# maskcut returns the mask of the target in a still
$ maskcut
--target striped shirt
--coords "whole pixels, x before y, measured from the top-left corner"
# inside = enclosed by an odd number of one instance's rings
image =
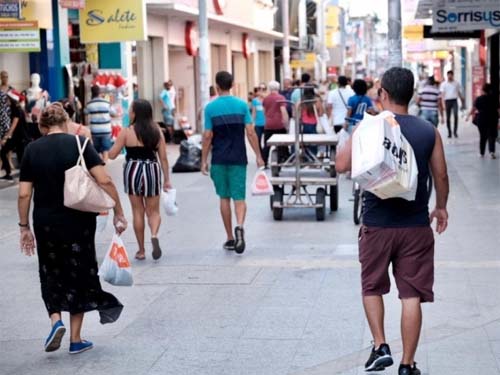
[[[436,86],[427,85],[421,90],[420,90],[418,94],[420,98],[420,106],[422,110],[431,110],[438,111],[438,103],[440,99],[440,95],[441,95],[440,91]]]
[[[100,98],[95,98],[89,101],[85,109],[85,114],[87,114],[89,118],[89,122],[90,128],[92,134],[111,134],[111,114],[114,114],[111,105],[107,100]]]

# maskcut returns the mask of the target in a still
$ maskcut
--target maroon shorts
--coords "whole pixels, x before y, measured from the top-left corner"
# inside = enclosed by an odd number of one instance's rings
[[[359,258],[362,268],[362,286],[363,296],[379,296],[389,293],[391,285],[388,270],[390,264],[392,264],[393,273],[398,289],[400,299],[420,297],[421,302],[434,302],[433,290],[434,276],[434,235],[431,227],[389,228],[370,227],[362,226],[359,233]]]

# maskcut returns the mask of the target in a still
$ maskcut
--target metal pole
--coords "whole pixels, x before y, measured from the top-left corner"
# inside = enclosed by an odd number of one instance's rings
[[[402,67],[402,34],[401,11],[401,0],[389,0],[388,3],[389,8],[388,11],[389,20],[388,21],[388,38],[389,50],[389,67]]]
[[[289,17],[290,19],[289,10],[289,0],[282,0],[282,13],[283,35],[283,80],[286,78],[291,78],[290,59],[290,50],[289,33],[290,35],[289,28]]]
[[[321,81],[326,80],[326,75],[328,55],[328,51],[326,47],[326,25],[325,16],[326,0],[320,0],[317,4],[317,32],[320,43],[320,63],[319,67],[320,71],[320,77]]]
[[[206,105],[209,101],[209,79],[208,75],[210,63],[209,48],[208,29],[207,6],[207,0],[198,0],[199,8],[199,43],[200,41],[199,50],[199,83],[201,107],[201,123],[202,131],[205,131],[204,116],[204,110]]]

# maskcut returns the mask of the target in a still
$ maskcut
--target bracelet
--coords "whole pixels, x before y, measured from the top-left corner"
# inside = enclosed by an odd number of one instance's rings
[[[29,228],[29,223],[25,224],[21,224],[19,221],[18,225],[19,227],[24,228]]]

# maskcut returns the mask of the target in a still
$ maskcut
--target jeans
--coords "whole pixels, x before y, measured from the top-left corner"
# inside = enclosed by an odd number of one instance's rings
[[[302,131],[303,129],[303,134],[317,134],[316,124],[303,124]],[[318,146],[308,146],[307,149],[309,152],[315,156],[317,156],[316,155],[318,151]]]
[[[490,128],[483,126],[479,127],[478,128],[480,135],[480,154],[483,155],[485,154],[486,146],[487,142],[488,144],[490,153],[495,153],[496,149],[496,140],[497,136],[496,131],[492,131]]]
[[[439,119],[437,110],[422,109],[420,117],[424,120],[428,121],[436,127],[438,127]]]
[[[264,139],[263,158],[267,167],[269,156],[270,150],[270,146],[267,146],[267,141],[275,134],[287,134],[287,130],[285,128],[281,129],[264,129]],[[285,162],[289,155],[289,150],[287,146],[277,146],[278,158],[278,162]]]
[[[445,101],[446,113],[446,119],[448,131],[448,136],[450,137],[452,136],[451,119],[451,114],[453,111],[454,119],[454,130],[453,134],[457,137],[458,125],[458,103],[457,99],[450,99],[452,100],[447,100]]]
[[[262,142],[264,131],[264,126],[255,126],[255,128],[258,140],[259,148],[262,155],[263,150],[262,143]]]

